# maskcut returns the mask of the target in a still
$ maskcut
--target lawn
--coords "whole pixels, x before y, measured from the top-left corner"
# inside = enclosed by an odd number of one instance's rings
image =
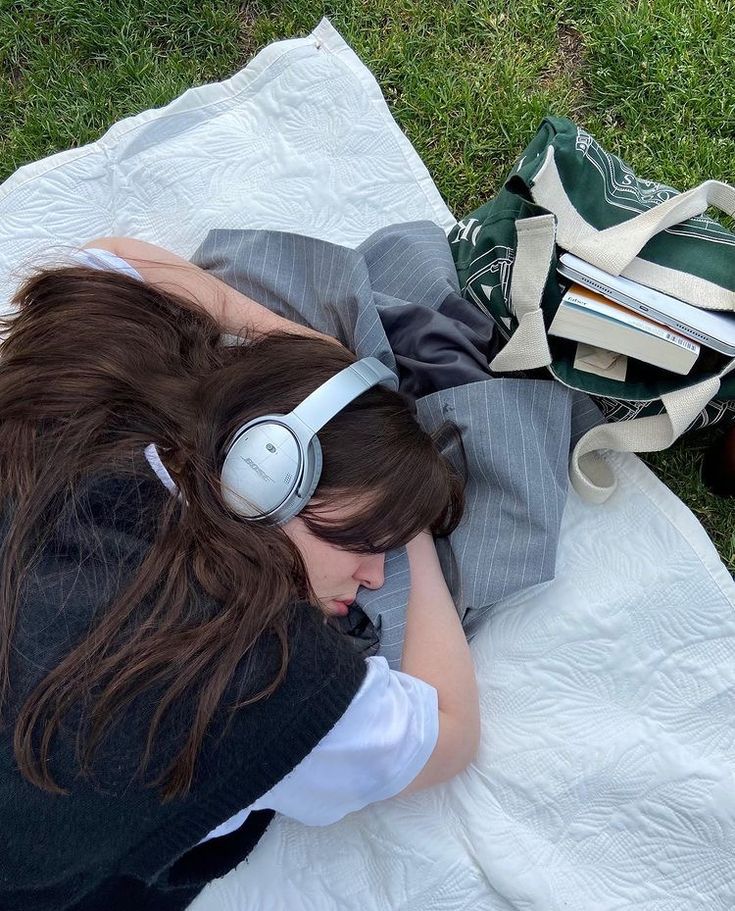
[[[0,0],[0,181],[24,163],[98,138],[114,121],[153,106],[163,105],[192,85],[228,77],[270,41],[307,34],[325,14],[374,73],[396,119],[425,162],[450,209],[460,218],[497,191],[510,165],[547,112],[571,117],[646,177],[684,189],[711,177],[735,182],[735,5],[729,0],[628,0],[516,1],[504,4],[485,0],[351,0],[347,2],[247,2],[176,0],[39,0],[16,3]],[[711,431],[646,460],[699,517],[731,571],[735,572],[735,518],[730,501],[711,496],[698,480],[701,455],[715,434]]]

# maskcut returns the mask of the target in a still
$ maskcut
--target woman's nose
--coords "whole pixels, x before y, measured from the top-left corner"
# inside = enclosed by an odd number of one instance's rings
[[[362,558],[356,574],[356,578],[359,583],[365,587],[371,589],[377,589],[383,586],[385,580],[384,571],[385,553],[366,555]]]

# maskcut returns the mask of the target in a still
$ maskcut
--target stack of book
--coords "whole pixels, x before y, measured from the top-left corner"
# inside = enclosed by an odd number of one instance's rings
[[[628,356],[680,375],[688,375],[697,360],[703,345],[730,356],[735,356],[735,315],[703,310],[620,276],[612,276],[567,253],[560,257],[558,272],[572,283],[564,295],[548,333],[580,343],[574,367],[624,381]]]
[[[564,295],[549,331],[551,334],[635,358],[661,368],[684,375],[689,373],[700,353],[700,345],[652,320],[637,314],[621,305],[579,285],[573,284]]]

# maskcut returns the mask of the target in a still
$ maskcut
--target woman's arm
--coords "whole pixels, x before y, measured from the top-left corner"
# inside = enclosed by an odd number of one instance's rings
[[[107,250],[126,260],[139,272],[146,281],[165,291],[173,292],[207,309],[227,332],[237,335],[244,329],[260,333],[279,331],[324,338],[339,344],[336,339],[276,315],[260,304],[239,292],[206,271],[162,247],[132,238],[124,237],[102,237],[84,243],[83,248],[99,248]]]
[[[479,745],[480,729],[479,697],[471,654],[457,611],[445,581],[431,534],[425,531],[407,544],[411,583],[401,670],[434,686],[438,694],[439,716],[439,737],[433,753],[420,773],[402,793],[407,794],[445,781],[461,771],[474,759]]]

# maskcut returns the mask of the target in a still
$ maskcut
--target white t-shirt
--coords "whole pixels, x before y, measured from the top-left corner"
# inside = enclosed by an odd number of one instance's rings
[[[341,718],[301,763],[256,802],[224,822],[205,837],[202,841],[228,834],[239,827],[252,810],[271,809],[309,825],[328,825],[369,804],[398,794],[416,777],[428,760],[437,742],[439,727],[438,696],[435,688],[419,679],[391,669],[384,657],[366,657],[367,673],[357,693]],[[98,268],[118,270],[142,281],[140,274],[127,262],[114,254],[98,248],[89,248],[74,255],[79,262]],[[158,457],[154,446],[146,449],[146,457],[162,483],[173,492],[175,484]]]

